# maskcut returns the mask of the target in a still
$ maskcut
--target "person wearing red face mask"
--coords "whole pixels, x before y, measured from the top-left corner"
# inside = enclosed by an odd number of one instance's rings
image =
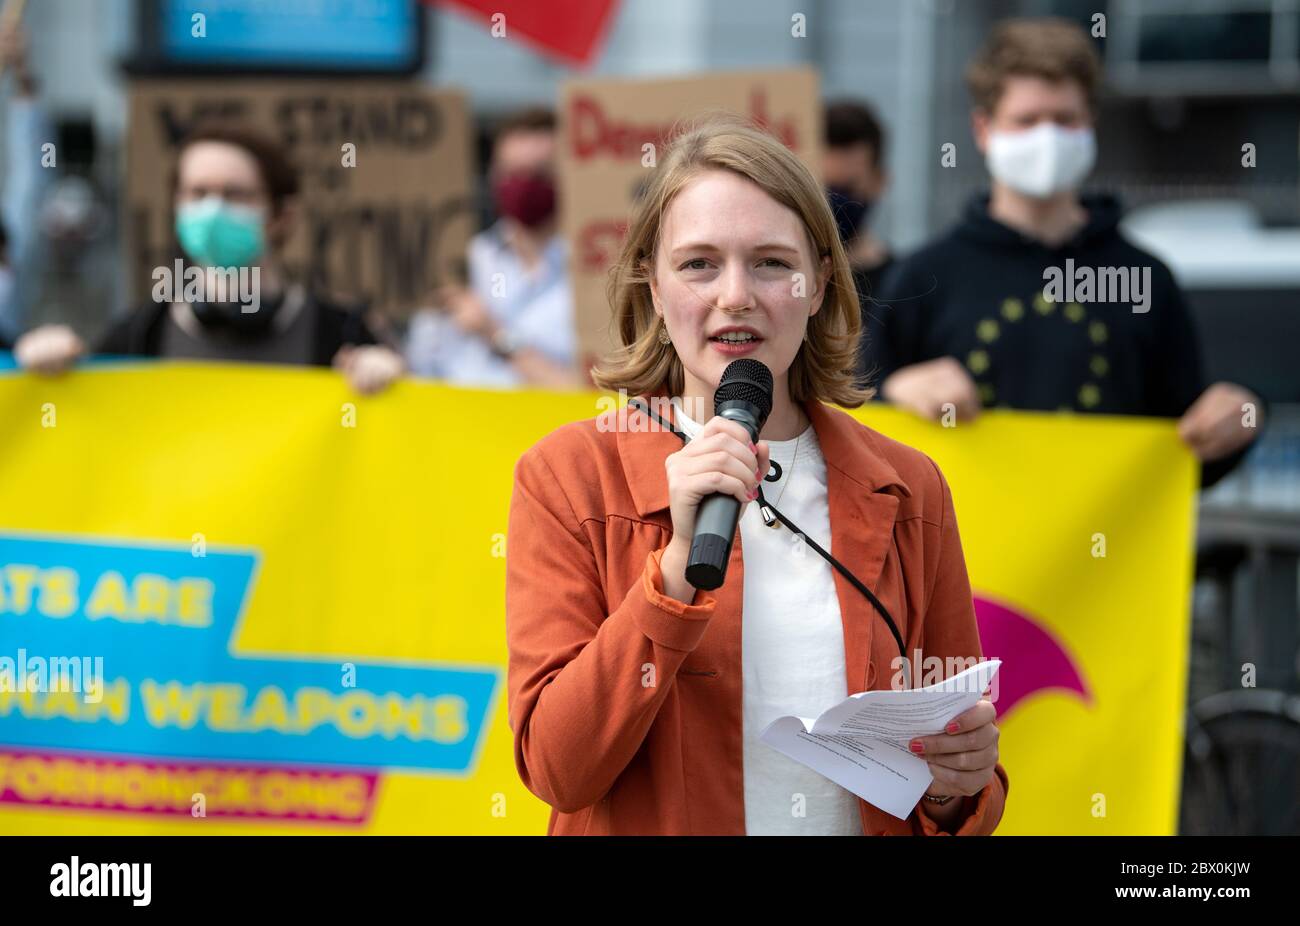
[[[408,364],[415,374],[467,385],[507,386],[526,385],[565,388],[578,388],[586,383],[576,366],[572,294],[567,269],[567,250],[563,239],[557,232],[557,196],[554,178],[555,116],[547,109],[530,109],[508,118],[497,131],[487,178],[497,221],[472,239],[468,251],[468,285],[447,285],[434,292],[433,305],[413,314],[408,331],[406,352]]]

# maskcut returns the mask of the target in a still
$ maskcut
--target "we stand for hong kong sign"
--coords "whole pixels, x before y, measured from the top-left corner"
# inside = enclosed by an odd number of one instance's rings
[[[283,255],[290,272],[323,296],[373,307],[399,317],[425,303],[432,288],[455,280],[478,217],[471,193],[471,134],[465,101],[456,93],[432,91],[416,83],[404,81],[271,81],[251,79],[212,81],[139,80],[131,85],[126,205],[131,294],[136,303],[150,298],[155,267],[171,267],[180,254],[173,232],[172,177],[179,143],[192,129],[207,120],[246,125],[266,133],[297,167],[301,178],[297,225]]]

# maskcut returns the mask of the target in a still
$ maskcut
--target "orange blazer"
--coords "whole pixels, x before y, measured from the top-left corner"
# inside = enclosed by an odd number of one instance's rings
[[[528,450],[516,464],[507,540],[506,624],[508,647],[508,711],[518,772],[528,789],[552,807],[547,834],[744,834],[742,683],[742,543],[736,536],[724,585],[685,604],[664,594],[659,560],[672,535],[665,458],[681,448],[682,440],[637,410],[624,408],[560,427]],[[866,427],[839,409],[813,400],[804,404],[826,458],[832,554],[876,594],[895,619],[910,658],[982,656],[973,603],[948,484],[931,458]],[[848,694],[889,685],[899,655],[893,635],[866,597],[832,568],[843,623]],[[964,799],[955,835],[992,834],[1003,813],[1009,780],[1000,763],[993,779],[977,796]],[[875,835],[944,835],[921,801],[905,821],[858,800],[864,833]],[[671,422],[672,407],[657,402],[650,407]]]

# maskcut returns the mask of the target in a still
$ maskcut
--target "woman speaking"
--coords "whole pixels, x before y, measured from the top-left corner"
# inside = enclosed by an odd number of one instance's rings
[[[994,707],[983,699],[940,733],[909,744],[927,762],[934,781],[906,821],[883,811],[758,740],[767,723],[784,715],[814,717],[854,692],[906,686],[905,664],[981,657],[972,598],[948,485],[930,458],[877,433],[831,405],[859,407],[873,394],[854,381],[861,313],[850,268],[821,189],[804,165],[777,139],[733,117],[709,117],[677,137],[649,179],[610,277],[609,296],[622,347],[609,365],[592,371],[596,384],[636,398],[628,406],[561,427],[530,448],[517,463],[509,523],[507,567],[508,705],[518,771],[529,789],[552,807],[549,834],[642,834],[972,835],[992,833],[1003,812],[1008,783],[998,757]],[[700,503],[716,495],[732,496],[741,509],[722,584],[711,591],[691,585],[686,576]],[[722,374],[737,358],[758,361],[771,372],[771,403],[756,444],[744,424],[713,412]]]

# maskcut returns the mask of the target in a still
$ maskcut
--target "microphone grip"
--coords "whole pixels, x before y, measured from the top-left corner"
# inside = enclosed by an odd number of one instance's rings
[[[722,586],[739,517],[740,504],[735,497],[723,494],[713,494],[702,500],[698,508],[695,528],[685,575],[688,582],[697,589],[712,590]]]

